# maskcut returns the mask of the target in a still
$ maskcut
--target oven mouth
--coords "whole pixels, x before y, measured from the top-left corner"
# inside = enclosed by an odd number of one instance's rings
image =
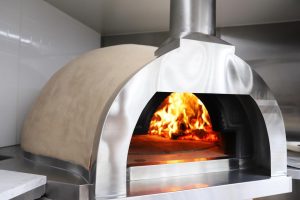
[[[263,169],[265,175],[270,175],[269,163],[263,167],[256,161],[259,156],[256,147],[256,138],[261,140],[267,143],[267,131],[261,114],[257,106],[249,95],[207,94],[189,93],[199,99],[203,104],[203,109],[207,109],[207,114],[211,127],[210,131],[217,135],[217,139],[211,141],[199,138],[195,140],[191,137],[184,138],[155,134],[151,134],[152,129],[153,120],[157,118],[156,114],[164,109],[163,105],[173,106],[169,102],[165,103],[167,99],[175,93],[168,92],[157,92],[148,103],[141,114],[135,128],[131,141],[128,153],[127,162],[127,177],[129,181],[178,176],[198,174],[227,171],[258,168]],[[158,122],[166,128],[171,125],[162,123],[163,120],[160,115]],[[171,112],[169,107],[164,110]],[[262,134],[256,135],[257,130]],[[154,128],[159,129],[159,127]]]
[[[191,93],[171,93],[160,103],[160,99],[156,102],[160,104],[156,109],[154,105],[155,112],[153,113],[150,121],[146,133],[136,133],[133,135],[131,145],[129,149],[129,155],[128,166],[148,165],[165,164],[169,164],[210,160],[230,157],[224,151],[222,145],[221,133],[214,130],[209,113],[207,109],[199,97]]]

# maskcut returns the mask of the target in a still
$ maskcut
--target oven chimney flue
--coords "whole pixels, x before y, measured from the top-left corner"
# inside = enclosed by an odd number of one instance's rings
[[[173,38],[181,38],[191,33],[201,33],[207,35],[215,35],[216,15],[216,0],[171,0],[170,23],[170,36]]]
[[[187,38],[197,40],[224,44],[225,42],[215,37],[216,13],[216,0],[171,0],[170,11],[170,34],[168,38],[158,49],[155,53],[156,56],[160,56],[180,46],[180,39]]]

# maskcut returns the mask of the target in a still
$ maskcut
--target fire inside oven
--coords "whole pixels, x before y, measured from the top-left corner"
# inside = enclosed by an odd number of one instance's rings
[[[185,163],[206,161],[227,159],[236,160],[237,165],[249,165],[249,167],[254,167],[258,156],[255,152],[256,147],[255,140],[259,137],[263,137],[267,135],[263,120],[258,108],[251,97],[247,95],[204,94],[186,93],[177,93],[157,92],[151,99],[146,106],[140,116],[134,131],[130,145],[127,163],[128,167],[166,164]],[[256,133],[261,131],[261,135]]]

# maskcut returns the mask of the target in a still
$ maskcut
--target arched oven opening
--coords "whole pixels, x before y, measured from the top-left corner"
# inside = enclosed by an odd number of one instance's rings
[[[177,93],[161,92],[157,92],[148,103],[141,114],[134,130],[129,150],[127,163],[129,180],[138,180],[196,174],[215,172],[238,170],[247,170],[252,173],[266,176],[270,176],[270,151],[267,131],[263,117],[258,107],[252,98],[248,95],[212,94]],[[262,156],[261,152],[265,152]]]

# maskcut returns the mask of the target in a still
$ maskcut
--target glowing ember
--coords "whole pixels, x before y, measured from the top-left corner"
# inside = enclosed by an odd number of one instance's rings
[[[172,139],[187,140],[198,140],[211,142],[215,142],[219,141],[218,134],[217,132],[213,131],[211,122],[210,117],[206,108],[202,102],[194,94],[190,93],[172,93],[165,99],[154,114],[151,120],[149,129],[148,133],[151,135],[157,135],[168,138]]]

